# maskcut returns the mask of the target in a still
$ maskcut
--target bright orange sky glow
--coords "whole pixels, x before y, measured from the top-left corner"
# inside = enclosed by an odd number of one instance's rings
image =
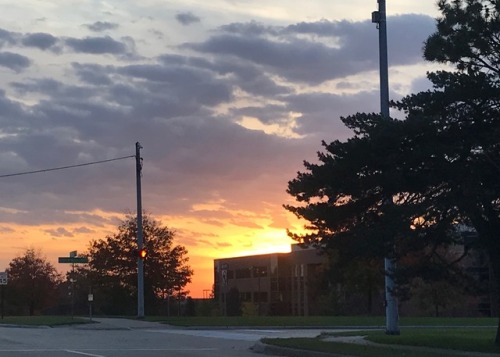
[[[213,279],[213,259],[290,251],[290,246],[293,242],[286,234],[285,229],[262,225],[262,228],[250,228],[233,225],[229,223],[222,227],[196,222],[192,219],[177,217],[172,218],[176,225],[170,225],[163,223],[171,220],[167,217],[154,217],[176,232],[174,243],[183,245],[188,249],[189,263],[194,270],[192,281],[187,287],[192,297],[199,298],[204,297],[212,289]],[[3,272],[13,258],[23,254],[27,249],[32,248],[39,250],[55,267],[59,272],[64,273],[69,269],[69,265],[57,263],[58,257],[64,257],[69,256],[69,252],[76,250],[80,254],[85,253],[91,240],[103,238],[108,234],[116,233],[116,227],[112,226],[106,227],[96,234],[97,230],[90,233],[81,233],[69,239],[65,236],[60,238],[54,237],[54,233],[61,229],[60,225],[43,225],[32,227],[9,225],[5,225],[0,237],[4,238],[0,240],[0,270]],[[65,231],[78,231],[82,224],[65,225]],[[93,213],[112,218],[113,215],[98,211]],[[192,239],[193,235],[199,235],[207,238],[196,241]],[[297,223],[289,228],[300,229],[300,225]],[[293,217],[288,215],[292,222]]]

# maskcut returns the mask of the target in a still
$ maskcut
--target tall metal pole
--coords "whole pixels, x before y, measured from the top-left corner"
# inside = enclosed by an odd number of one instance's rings
[[[74,317],[75,297],[75,290],[74,286],[75,280],[75,265],[76,264],[72,263],[71,278],[70,277],[71,290],[71,314],[72,320]]]
[[[139,142],[136,142],[136,174],[137,196],[137,238],[138,252],[143,248],[143,236],[142,213],[142,198],[141,187],[142,165],[142,160],[141,156],[140,151],[142,147]],[[137,259],[137,318],[144,318],[144,263],[142,258],[138,256]]]
[[[380,87],[380,96],[381,116],[388,119],[390,115],[389,108],[389,91],[388,68],[387,30],[386,11],[386,0],[378,0],[378,11],[372,14],[372,21],[378,23],[379,35],[379,43]],[[398,304],[397,299],[393,293],[395,287],[395,283],[391,275],[394,269],[394,262],[392,258],[388,257],[384,258],[385,276],[386,324],[386,334],[391,335],[400,335],[399,327]]]
[[[1,318],[3,321],[4,317],[4,286],[5,286],[3,283],[1,286],[0,284],[1,292]]]

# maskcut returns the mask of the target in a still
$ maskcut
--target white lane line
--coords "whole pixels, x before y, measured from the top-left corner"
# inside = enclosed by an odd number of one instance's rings
[[[114,352],[146,352],[150,351],[163,352],[161,351],[169,352],[173,352],[177,351],[179,352],[202,351],[215,351],[219,348],[114,348],[100,349],[94,348],[96,349],[83,349],[83,351],[91,351]],[[66,349],[0,349],[0,353],[5,352],[13,353],[50,352],[60,352],[62,351],[70,353],[85,355],[93,357],[105,357],[105,356],[94,354],[87,352],[78,351]]]
[[[61,350],[53,349],[0,349],[0,352],[23,352],[21,353],[30,352],[57,352]]]
[[[108,349],[102,348],[96,348],[92,349],[80,349],[80,351],[95,351],[110,352],[129,351],[140,352],[157,351],[161,352],[162,351],[213,351],[219,350],[216,348],[106,348]],[[75,351],[73,352],[77,353],[79,352]]]
[[[65,350],[65,352],[77,354],[93,357],[106,357],[102,355],[100,355],[87,353],[78,351],[70,350]]]

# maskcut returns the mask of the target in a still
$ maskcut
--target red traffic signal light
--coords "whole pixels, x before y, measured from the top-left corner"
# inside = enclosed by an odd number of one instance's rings
[[[147,253],[146,249],[142,249],[138,251],[138,257],[141,259],[145,259],[147,257]]]

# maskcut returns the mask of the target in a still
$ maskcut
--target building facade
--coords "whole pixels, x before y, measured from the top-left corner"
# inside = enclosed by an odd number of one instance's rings
[[[215,298],[219,303],[224,314],[227,314],[231,295],[237,293],[238,302],[242,304],[253,304],[257,315],[291,315],[306,316],[317,312],[313,310],[318,296],[317,289],[317,280],[326,262],[326,257],[315,248],[302,248],[298,245],[292,245],[292,251],[288,253],[279,253],[220,259],[214,260],[214,290]]]
[[[292,251],[288,253],[279,253],[219,259],[214,260],[214,297],[218,304],[221,314],[227,315],[245,314],[249,311],[234,311],[235,300],[238,307],[253,307],[249,314],[266,315],[311,316],[334,312],[338,314],[369,314],[382,315],[384,310],[384,298],[383,289],[375,290],[368,295],[344,291],[343,286],[325,286],[325,271],[328,261],[327,257],[314,248],[302,248],[298,245],[292,245]],[[428,297],[424,299],[418,291],[413,291],[414,295],[410,300],[401,302],[400,311],[403,315],[412,316],[428,315],[434,313],[443,316],[496,316],[497,312],[497,289],[493,286],[492,271],[485,252],[472,250],[460,264],[465,273],[475,280],[481,288],[478,292],[466,294],[457,287],[452,293],[458,296],[450,302],[445,298],[430,304]],[[449,256],[459,256],[464,253],[464,249],[476,238],[476,234],[464,235],[464,245],[457,245]],[[325,299],[328,293],[325,289],[337,293],[334,307],[328,306],[333,301]],[[447,291],[436,291],[436,294],[447,294]],[[427,305],[422,305],[425,300]]]

